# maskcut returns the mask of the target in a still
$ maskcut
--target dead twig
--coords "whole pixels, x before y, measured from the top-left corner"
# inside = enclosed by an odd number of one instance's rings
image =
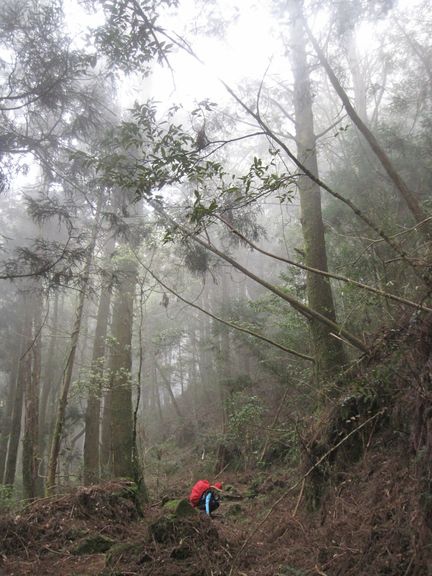
[[[294,518],[297,512],[303,495],[305,484],[305,478],[303,478],[303,479],[299,495],[297,500],[296,505],[292,514],[293,519]]]

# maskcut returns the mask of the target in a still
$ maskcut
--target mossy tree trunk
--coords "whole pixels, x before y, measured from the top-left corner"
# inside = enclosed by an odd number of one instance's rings
[[[294,102],[297,150],[299,161],[313,174],[318,176],[318,168],[312,106],[312,99],[309,70],[306,54],[306,41],[302,23],[302,0],[289,0],[288,7],[290,15],[291,49],[292,66],[294,78]],[[326,248],[321,206],[321,192],[318,184],[304,175],[299,178],[298,182],[301,210],[301,222],[304,240],[305,254],[305,264],[323,271],[328,271]],[[337,372],[346,361],[342,342],[326,325],[312,318],[310,323],[318,376],[328,377]],[[309,307],[336,323],[336,315],[331,286],[328,278],[309,272],[307,272],[307,293]]]

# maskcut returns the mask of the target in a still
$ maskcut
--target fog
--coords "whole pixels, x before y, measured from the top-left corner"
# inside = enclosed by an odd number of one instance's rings
[[[174,473],[192,477],[229,470],[247,470],[292,457],[294,432],[329,399],[341,394],[337,378],[352,364],[369,355],[380,332],[394,328],[400,319],[429,310],[431,54],[430,2],[297,0],[252,3],[194,0],[155,3],[131,0],[120,2],[4,0],[0,9],[0,185],[0,411],[0,462],[2,482],[27,499],[64,487],[116,477],[142,478],[157,497]]]

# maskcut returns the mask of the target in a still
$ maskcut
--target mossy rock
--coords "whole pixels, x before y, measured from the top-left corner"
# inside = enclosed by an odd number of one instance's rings
[[[185,499],[177,499],[175,500],[169,500],[164,504],[163,508],[171,514],[178,518],[183,518],[197,515],[197,510],[191,506],[191,504]]]
[[[99,535],[92,535],[86,538],[79,543],[74,550],[73,553],[77,555],[95,554],[104,553],[108,551],[115,543],[115,541],[107,537],[97,534]]]

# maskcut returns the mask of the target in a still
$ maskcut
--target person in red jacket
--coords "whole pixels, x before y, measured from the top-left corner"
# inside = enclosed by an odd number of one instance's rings
[[[211,513],[219,507],[219,493],[222,489],[222,483],[216,482],[212,486],[208,480],[198,480],[190,492],[189,500],[192,506],[197,507],[201,510],[206,512],[207,515],[211,516]]]

